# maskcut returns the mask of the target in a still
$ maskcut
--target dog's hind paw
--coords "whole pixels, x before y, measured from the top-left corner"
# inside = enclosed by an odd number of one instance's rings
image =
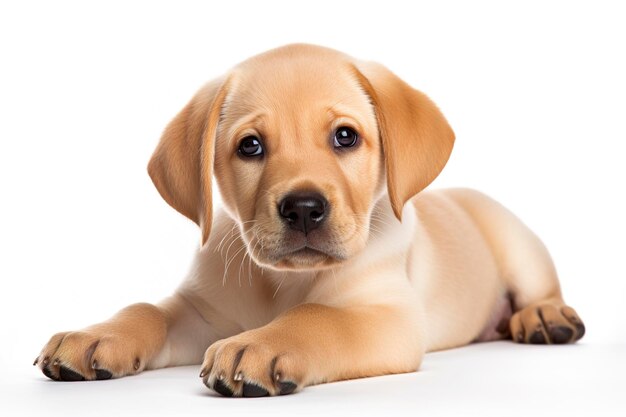
[[[519,343],[538,344],[558,344],[573,343],[581,339],[585,333],[585,326],[573,308],[554,303],[547,302],[545,303],[540,303],[524,308],[513,315],[510,322],[510,329],[514,341]]]

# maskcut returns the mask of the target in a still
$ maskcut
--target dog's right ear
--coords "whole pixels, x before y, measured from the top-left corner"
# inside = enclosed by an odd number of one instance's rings
[[[212,222],[212,179],[216,131],[226,93],[228,81],[224,79],[219,79],[209,83],[203,87],[167,126],[148,164],[148,172],[159,193],[168,204],[200,226],[202,233],[202,246],[206,243],[209,236]]]

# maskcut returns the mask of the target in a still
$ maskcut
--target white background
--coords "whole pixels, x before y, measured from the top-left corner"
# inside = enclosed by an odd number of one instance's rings
[[[626,15],[618,2],[433,2],[359,1],[265,2],[249,2],[0,2],[0,236],[1,404],[19,414],[80,410],[103,411],[104,404],[132,414],[215,412],[223,408],[229,412],[382,411],[405,407],[436,414],[550,412],[588,413],[604,406],[604,414],[624,412],[626,324],[625,220],[626,140]],[[317,43],[382,63],[435,99],[456,131],[457,141],[452,157],[433,187],[467,186],[483,190],[509,207],[542,237],[554,256],[567,302],[576,308],[587,324],[588,333],[579,346],[539,348],[492,344],[428,355],[422,373],[320,386],[293,397],[239,403],[206,396],[193,367],[152,372],[124,380],[81,384],[49,383],[29,365],[52,333],[78,328],[106,318],[124,305],[139,301],[155,302],[171,293],[185,273],[200,239],[197,227],[162,202],[144,169],[163,128],[201,85],[251,55],[291,42]]]

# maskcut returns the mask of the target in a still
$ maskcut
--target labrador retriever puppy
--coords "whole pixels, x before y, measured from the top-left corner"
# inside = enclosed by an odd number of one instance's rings
[[[446,164],[456,137],[442,114],[430,99],[379,64],[364,62],[328,48],[298,44],[271,50],[239,64],[223,77],[205,84],[167,127],[147,169],[164,201],[199,225],[203,241],[190,272],[173,296],[156,305],[135,303],[108,320],[79,331],[55,333],[34,362],[49,379],[65,381],[117,378],[150,369],[202,363],[200,375],[205,385],[225,396],[258,396],[290,394],[313,384],[363,377],[416,371],[425,353],[488,340],[509,339],[519,343],[548,344],[574,343],[584,335],[584,325],[575,311],[564,303],[553,263],[544,245],[515,215],[485,195],[469,189],[424,191]],[[214,214],[212,205],[212,177],[223,195],[224,209]]]

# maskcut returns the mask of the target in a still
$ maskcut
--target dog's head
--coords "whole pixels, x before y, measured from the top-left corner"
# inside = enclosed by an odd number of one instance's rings
[[[238,223],[249,253],[258,264],[277,269],[311,269],[334,265],[347,259],[364,247],[370,232],[370,218],[375,202],[386,190],[396,217],[400,218],[405,202],[424,188],[438,175],[447,161],[454,142],[454,134],[442,114],[427,97],[378,64],[360,62],[336,51],[309,45],[290,45],[261,54],[240,64],[224,77],[206,84],[168,126],[148,166],[149,173],[159,192],[170,205],[201,226],[203,244],[208,241],[212,220],[212,176],[216,178],[227,211]]]

